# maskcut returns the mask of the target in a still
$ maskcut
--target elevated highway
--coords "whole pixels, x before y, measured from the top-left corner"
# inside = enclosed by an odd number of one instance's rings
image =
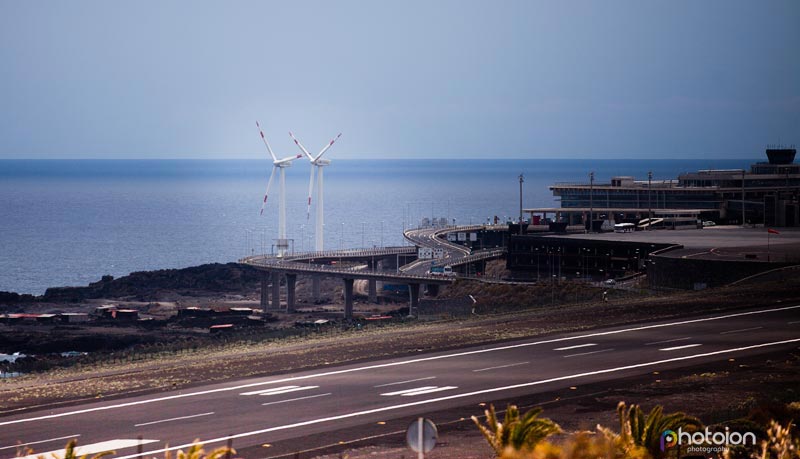
[[[283,257],[260,255],[245,257],[239,262],[252,266],[265,272],[262,282],[261,304],[264,309],[268,307],[270,277],[272,288],[272,307],[280,308],[280,279],[285,276],[287,290],[286,301],[288,313],[294,310],[296,294],[296,280],[298,275],[310,275],[314,280],[316,297],[320,277],[339,277],[344,281],[345,318],[351,318],[353,305],[353,282],[357,279],[368,280],[370,300],[377,298],[377,281],[408,285],[410,313],[415,311],[418,304],[421,285],[435,286],[451,284],[456,278],[430,274],[431,260],[416,260],[418,248],[422,247],[443,249],[443,256],[435,262],[452,266],[458,266],[498,257],[504,253],[504,249],[490,249],[473,252],[468,248],[446,240],[446,233],[475,231],[487,228],[481,225],[466,226],[441,228],[425,228],[405,231],[404,236],[413,246],[297,253]],[[395,267],[396,271],[376,270],[379,261],[387,262]],[[344,261],[365,263],[367,268],[340,265]]]

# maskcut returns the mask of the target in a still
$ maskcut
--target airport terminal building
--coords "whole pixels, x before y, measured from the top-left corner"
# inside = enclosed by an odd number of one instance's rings
[[[554,221],[572,225],[581,224],[588,228],[589,214],[594,221],[622,222],[637,222],[645,218],[683,216],[685,220],[710,220],[717,223],[734,224],[748,223],[782,227],[800,226],[800,164],[794,163],[796,148],[768,148],[766,152],[768,161],[751,164],[750,169],[706,170],[683,174],[673,180],[639,180],[625,176],[613,177],[609,183],[554,184],[549,188],[560,201],[560,208],[538,209],[525,209],[531,216],[534,224],[549,212],[555,215]]]

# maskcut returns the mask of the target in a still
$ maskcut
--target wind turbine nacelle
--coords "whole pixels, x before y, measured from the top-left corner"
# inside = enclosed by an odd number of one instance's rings
[[[326,166],[331,164],[331,160],[325,159],[320,159],[314,162],[318,166]]]

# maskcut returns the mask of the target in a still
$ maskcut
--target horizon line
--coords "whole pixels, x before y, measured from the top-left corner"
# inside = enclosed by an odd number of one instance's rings
[[[448,161],[456,159],[460,161],[470,161],[474,160],[483,161],[489,160],[494,161],[545,160],[637,160],[664,161],[687,160],[746,160],[750,161],[759,158],[749,157],[706,157],[702,158],[692,157],[657,158],[643,157],[621,156],[619,157],[605,157],[601,158],[591,157],[525,157],[503,158],[483,157],[465,158],[443,157],[408,157],[364,158],[354,157],[336,158],[335,161]],[[42,158],[0,158],[0,161],[263,161],[269,161],[269,158],[240,157],[226,158],[215,157],[211,158],[197,157],[164,157],[152,158],[148,157],[140,158],[133,157],[123,158],[79,158],[52,158],[44,157]]]

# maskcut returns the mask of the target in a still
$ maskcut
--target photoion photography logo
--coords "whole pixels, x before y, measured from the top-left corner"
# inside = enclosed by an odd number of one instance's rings
[[[662,433],[660,441],[660,447],[662,452],[664,452],[668,449],[676,445],[677,443],[677,436],[675,432],[671,430],[667,430]]]
[[[705,453],[716,452],[721,452],[732,446],[756,445],[756,435],[752,432],[741,433],[735,431],[731,432],[727,426],[724,432],[710,432],[707,426],[705,431],[684,432],[680,427],[677,432],[670,430],[666,430],[662,433],[660,441],[661,452],[663,452],[675,446],[687,446],[687,452],[701,452]]]

